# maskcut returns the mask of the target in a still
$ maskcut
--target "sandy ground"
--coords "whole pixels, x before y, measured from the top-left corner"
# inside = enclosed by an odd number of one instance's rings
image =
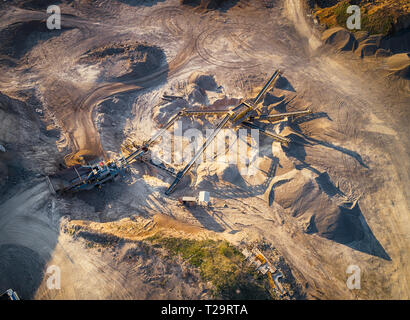
[[[117,258],[129,249],[138,251],[138,247],[117,246],[100,251],[86,248],[83,242],[61,231],[70,219],[97,222],[115,221],[135,215],[147,218],[160,213],[239,244],[264,239],[280,251],[308,298],[333,299],[408,299],[410,294],[409,245],[409,135],[409,81],[397,77],[390,71],[399,63],[395,60],[361,59],[350,53],[336,54],[321,45],[320,37],[307,19],[299,0],[273,1],[235,1],[218,10],[208,11],[198,7],[181,6],[178,1],[98,1],[91,3],[78,1],[62,5],[62,30],[50,32],[41,23],[47,16],[44,8],[3,7],[0,36],[7,41],[14,32],[20,32],[22,45],[2,46],[0,92],[33,108],[32,95],[41,111],[43,126],[35,142],[18,136],[20,150],[30,149],[32,154],[43,153],[27,162],[27,153],[22,156],[21,167],[29,167],[27,175],[3,192],[0,207],[0,287],[15,287],[24,298],[98,298],[178,298],[203,298],[204,286],[198,284],[196,272],[185,266],[171,265],[165,270],[163,260],[155,255],[136,254],[139,258],[135,265]],[[204,107],[213,104],[223,108],[242,98],[252,97],[277,67],[285,74],[264,101],[265,110],[276,112],[311,109],[315,116],[297,121],[292,125],[271,128],[295,141],[287,149],[268,138],[261,138],[259,156],[254,160],[258,171],[252,176],[241,175],[238,167],[219,163],[203,163],[193,170],[191,181],[187,178],[169,199],[163,193],[172,179],[141,164],[135,164],[127,178],[96,191],[60,198],[51,197],[41,174],[51,173],[66,154],[65,163],[74,163],[78,152],[91,157],[118,154],[120,145],[127,136],[141,141],[150,137],[152,130],[183,106]],[[184,194],[195,194],[199,190],[210,190],[213,203],[211,208],[181,208],[175,198]],[[62,270],[62,290],[50,292],[45,285],[47,277],[44,273],[48,265],[58,265]],[[361,289],[351,291],[346,286],[346,267],[357,264],[362,271]],[[186,121],[182,122],[183,127],[211,128],[215,120]],[[160,105],[163,93],[185,96],[183,101]],[[213,76],[215,87],[194,81],[197,73]],[[12,139],[6,133],[16,128],[10,123],[2,128],[1,142],[12,145]],[[165,288],[154,281],[163,277],[171,279]],[[23,131],[30,133],[32,121]],[[45,144],[47,152],[35,146]]]

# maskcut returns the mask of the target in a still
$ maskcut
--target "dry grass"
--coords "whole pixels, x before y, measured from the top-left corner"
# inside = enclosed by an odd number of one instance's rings
[[[410,13],[410,4],[408,0],[377,0],[375,1],[364,0],[358,1],[361,9],[362,25],[362,30],[368,31],[372,34],[388,34],[394,31],[394,26],[397,22],[397,19],[402,16]],[[351,4],[351,1],[347,0],[343,0],[333,6],[322,8],[318,6],[315,7],[315,15],[319,18],[320,22],[330,28],[332,27],[339,26],[346,27],[346,21],[349,16],[346,11]]]
[[[189,262],[192,266],[197,267],[200,271],[201,278],[212,283],[213,287],[212,293],[215,298],[232,299],[272,299],[269,293],[265,288],[267,287],[266,278],[258,274],[254,269],[245,264],[243,255],[226,241],[200,240],[202,241],[177,238],[162,237],[157,235],[146,240],[151,242],[156,246],[167,249],[172,254],[181,256],[185,261]]]
[[[128,218],[113,222],[103,223],[78,220],[69,221],[65,227],[65,232],[75,237],[79,236],[85,239],[87,248],[108,247],[123,240],[130,241],[141,241],[156,247],[165,249],[173,256],[179,256],[193,267],[198,268],[203,281],[211,283],[212,293],[215,298],[234,299],[271,299],[269,292],[265,289],[268,285],[266,278],[257,273],[254,268],[246,265],[243,255],[234,247],[224,240],[219,239],[210,232],[194,226],[190,226],[162,215],[158,215],[151,219],[138,218],[133,221]]]
[[[132,241],[137,240],[137,241],[152,237],[158,234],[169,237],[179,237],[198,240],[209,239],[219,239],[218,235],[213,232],[200,227],[193,226],[182,222],[161,214],[157,214],[151,219],[147,219],[140,217],[125,218],[117,221],[103,223],[90,221],[78,220],[73,220],[68,223],[66,229],[70,232],[73,230],[82,230],[113,236]]]

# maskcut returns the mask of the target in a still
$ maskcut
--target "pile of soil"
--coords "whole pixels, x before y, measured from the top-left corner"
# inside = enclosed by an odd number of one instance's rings
[[[98,67],[102,72],[100,76],[100,81],[124,81],[141,78],[157,70],[166,64],[166,58],[162,50],[155,46],[151,46],[145,43],[115,43],[93,49],[88,51],[81,56],[78,63],[91,67],[91,66]]]

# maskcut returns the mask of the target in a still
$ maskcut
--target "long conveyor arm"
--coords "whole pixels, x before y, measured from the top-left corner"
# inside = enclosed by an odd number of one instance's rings
[[[311,113],[311,111],[310,110],[306,110],[304,111],[300,111],[283,113],[270,115],[262,115],[256,116],[249,118],[252,120],[260,120],[275,121],[282,120],[286,118],[294,118],[306,115]]]
[[[171,175],[171,176],[176,177],[176,174],[174,168],[171,167],[167,164],[159,162],[157,163],[152,159],[148,159],[150,160],[141,160],[145,163],[149,165],[160,169],[166,172]]]
[[[165,193],[166,195],[170,195],[173,192],[177,185],[180,181],[186,174],[191,168],[193,165],[199,158],[220,131],[226,124],[230,119],[232,117],[233,113],[234,112],[230,111],[217,126],[212,134],[208,138],[194,156],[191,160],[185,167],[184,169],[178,172],[176,178]]]
[[[260,101],[266,92],[278,79],[280,74],[281,74],[280,70],[276,70],[278,71],[275,71],[271,78],[270,78],[262,89],[258,94],[253,101],[254,105],[257,105]]]
[[[198,115],[198,116],[205,115],[223,115],[227,114],[230,110],[185,110],[184,113],[184,115],[189,115],[193,116]]]
[[[177,119],[183,115],[184,115],[185,109],[182,110],[177,113],[177,114],[172,117],[168,123],[147,142],[144,144],[148,147],[149,146],[163,134],[166,130],[172,126]]]
[[[140,157],[144,154],[146,153],[148,147],[163,134],[169,128],[173,125],[176,120],[184,114],[185,109],[184,109],[180,111],[175,115],[174,115],[166,125],[152,137],[146,142],[144,143],[142,147],[138,147],[137,150],[132,153],[125,158],[125,159],[128,163]]]
[[[252,123],[245,121],[240,124],[248,128],[255,129],[259,130],[260,131],[264,134],[274,139],[284,145],[287,146],[291,141],[290,139],[279,135],[272,132],[266,130]]]

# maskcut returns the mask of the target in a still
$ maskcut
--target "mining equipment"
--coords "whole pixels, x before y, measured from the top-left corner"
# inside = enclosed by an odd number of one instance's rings
[[[106,161],[101,161],[88,165],[76,165],[63,170],[54,175],[48,176],[46,178],[49,185],[50,189],[53,194],[59,194],[82,191],[83,190],[89,190],[95,187],[101,188],[103,184],[113,180],[121,174],[123,174],[128,165],[128,164],[125,158],[121,157],[120,160],[104,162]]]
[[[246,248],[242,249],[242,253],[249,262],[255,266],[257,271],[268,277],[268,281],[270,286],[270,292],[273,297],[276,293],[283,297],[285,291],[282,285],[279,281],[280,278],[283,278],[283,274],[279,270],[275,269],[262,253],[256,248],[251,249],[250,251]]]
[[[20,300],[19,296],[18,295],[14,290],[10,289],[9,289],[0,295],[0,300],[14,300],[12,301]]]
[[[174,177],[174,181],[165,192],[166,195],[170,195],[174,191],[181,180],[186,175],[223,128],[229,123],[235,128],[242,126],[246,128],[256,129],[287,147],[290,143],[290,139],[264,129],[254,122],[256,120],[275,122],[286,121],[291,121],[296,118],[311,113],[310,110],[273,114],[260,114],[258,109],[263,97],[270,88],[274,86],[281,74],[280,70],[276,70],[256,97],[252,100],[245,100],[235,107],[227,110],[188,110],[184,108],[178,112],[149,140],[139,144],[134,141],[126,140],[122,146],[122,154],[118,159],[109,161],[99,161],[95,163],[86,165],[75,165],[47,178],[52,192],[59,194],[69,192],[75,192],[83,190],[89,190],[95,187],[100,187],[105,183],[113,180],[120,175],[123,175],[131,163],[135,161],[143,162],[149,165],[163,170]],[[162,163],[156,159],[151,159],[149,151],[150,147],[181,117],[193,117],[210,116],[223,116],[222,120],[217,124],[213,132],[207,139],[186,166],[178,172],[168,164]],[[164,96],[162,99],[169,102],[178,99],[183,99],[179,96]]]

